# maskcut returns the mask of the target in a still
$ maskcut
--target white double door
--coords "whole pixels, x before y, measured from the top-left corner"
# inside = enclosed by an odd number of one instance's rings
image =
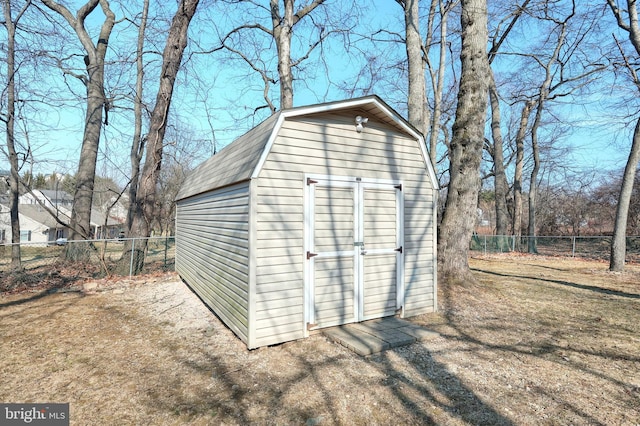
[[[305,319],[308,328],[325,327],[393,315],[403,304],[404,293],[403,282],[403,205],[402,186],[399,182],[361,179],[349,177],[308,177],[306,181],[305,206],[305,241],[306,259],[305,296],[306,300]]]

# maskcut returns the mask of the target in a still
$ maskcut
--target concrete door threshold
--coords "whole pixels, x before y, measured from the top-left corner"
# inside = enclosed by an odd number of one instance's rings
[[[405,320],[395,317],[386,317],[362,322],[327,328],[322,331],[328,338],[346,347],[363,356],[369,355],[392,348],[407,345],[419,341],[428,340],[437,337],[437,333]]]

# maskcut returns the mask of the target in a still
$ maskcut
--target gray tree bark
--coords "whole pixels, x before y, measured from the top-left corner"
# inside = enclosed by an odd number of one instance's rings
[[[425,72],[426,63],[424,57],[423,46],[420,31],[419,6],[419,0],[407,0],[400,2],[404,9],[406,40],[406,47],[408,66],[408,99],[407,103],[408,111],[408,120],[426,139],[428,132],[428,124],[426,118],[426,95]]]
[[[64,6],[51,0],[42,0],[47,7],[62,16],[73,29],[86,52],[86,69],[87,75],[84,81],[87,92],[85,123],[82,146],[76,177],[76,185],[70,223],[70,240],[87,239],[91,238],[91,213],[97,157],[103,118],[102,112],[106,102],[104,90],[104,63],[109,38],[115,22],[115,16],[111,9],[107,0],[90,0],[80,8],[75,16]],[[105,17],[96,44],[85,28],[85,20],[94,11],[99,4]],[[67,245],[67,257],[72,259],[85,260],[88,255],[87,248],[79,244]]]
[[[504,149],[501,128],[501,117],[499,97],[493,73],[490,69],[489,90],[489,94],[491,109],[491,127],[493,144],[491,154],[493,161],[496,221],[496,234],[500,239],[499,244],[499,248],[502,252],[508,250],[508,245],[504,236],[508,235],[509,215],[507,205],[507,200],[509,188],[504,163]]]
[[[172,21],[163,53],[163,60],[160,77],[160,82],[155,105],[152,112],[149,133],[147,143],[145,161],[140,179],[133,217],[130,229],[130,237],[144,237],[133,246],[132,241],[127,241],[124,246],[123,255],[124,260],[130,259],[133,251],[133,273],[137,274],[142,270],[147,244],[147,239],[151,234],[151,224],[156,213],[157,189],[158,181],[162,163],[164,136],[176,78],[179,70],[188,39],[188,29],[200,0],[181,0]]]
[[[136,81],[134,103],[134,133],[130,153],[131,175],[131,180],[129,184],[129,206],[127,214],[127,236],[129,236],[137,201],[137,195],[140,172],[140,167],[145,145],[142,135],[142,115],[143,103],[142,99],[143,93],[144,69],[143,57],[144,53],[144,42],[149,6],[149,0],[144,0],[140,24],[138,31],[138,35],[136,51]]]
[[[505,251],[509,250],[509,244],[505,236],[508,235],[509,215],[507,203],[509,188],[504,161],[504,147],[501,129],[501,119],[500,100],[493,71],[490,67],[489,80],[489,94],[491,110],[491,127],[493,143],[491,149],[491,154],[493,161],[496,221],[496,234],[499,238],[498,247],[501,251]],[[488,55],[490,65],[495,58],[501,46],[511,31],[531,0],[524,0],[522,4],[515,9],[510,23],[501,35],[495,34],[492,45]]]
[[[478,196],[480,188],[480,166],[484,141],[484,127],[487,109],[488,89],[487,77],[489,72],[486,46],[488,41],[487,24],[487,7],[486,0],[463,0],[461,16],[462,39],[461,62],[461,75],[456,114],[450,148],[450,180],[447,199],[441,225],[438,253],[439,270],[444,278],[452,283],[473,279],[469,269],[468,260],[469,243],[474,229]]]
[[[16,98],[15,77],[16,73],[15,58],[15,43],[16,27],[20,19],[31,2],[27,1],[14,20],[12,16],[11,5],[11,1],[5,0],[3,3],[4,23],[7,30],[7,111],[6,118],[4,119],[6,127],[6,141],[8,158],[10,166],[9,187],[9,198],[10,220],[12,233],[11,260],[10,268],[15,271],[22,268],[21,260],[20,241],[20,226],[18,204],[19,206],[19,165],[17,153],[15,147],[15,110]]]
[[[272,35],[276,43],[278,58],[278,70],[280,85],[280,109],[287,109],[293,107],[293,98],[294,94],[293,83],[294,79],[292,70],[293,66],[291,59],[291,42],[294,26],[302,19],[327,0],[315,0],[294,13],[294,8],[295,0],[284,0],[284,14],[281,14],[279,6],[279,0],[270,0],[270,6],[272,22]]]
[[[448,32],[448,18],[451,10],[457,2],[455,1],[445,3],[440,0],[432,0],[432,7],[430,13],[430,18],[433,22],[436,3],[440,11],[440,32],[439,55],[438,68],[433,67],[428,56],[426,58],[427,63],[431,77],[434,95],[433,102],[433,111],[430,118],[429,151],[430,159],[435,171],[437,168],[437,144],[440,133],[440,122],[443,111],[443,95],[445,80],[446,58],[449,45],[447,40]],[[433,29],[430,27],[428,37],[424,45],[430,47]]]
[[[636,171],[640,162],[640,118],[636,123],[634,131],[631,149],[624,172],[616,213],[613,238],[611,247],[610,264],[609,269],[612,271],[624,271],[626,252],[626,235],[629,209],[634,183]]]
[[[522,234],[522,227],[523,205],[522,197],[523,181],[524,155],[524,145],[530,114],[535,102],[531,100],[526,101],[521,112],[519,127],[516,136],[516,158],[514,174],[514,183],[513,187],[514,203],[513,223],[512,227],[513,235],[520,238]],[[517,245],[520,245],[520,239],[517,237]]]
[[[626,237],[628,214],[636,171],[640,162],[640,119],[637,120],[633,136],[631,148],[625,169],[617,207],[613,238],[611,247],[610,266],[610,271],[624,271],[626,252]],[[627,33],[636,54],[640,54],[640,28],[636,0],[626,0],[626,10],[618,9],[616,0],[606,0],[620,28]],[[640,78],[637,73],[635,64],[630,63],[620,49],[626,66],[637,89],[640,90]]]

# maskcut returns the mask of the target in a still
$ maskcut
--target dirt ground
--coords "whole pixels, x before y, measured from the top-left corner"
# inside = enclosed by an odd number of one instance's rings
[[[640,267],[631,265],[626,273],[609,273],[605,263],[522,256],[498,255],[472,259],[471,264],[479,283],[440,291],[441,312],[411,319],[440,333],[438,338],[363,358],[317,334],[305,340],[250,351],[172,274],[145,277],[139,280],[85,282],[82,286],[60,288],[55,292],[33,291],[0,296],[0,402],[70,402],[71,424],[91,425],[160,424],[300,424],[304,425],[475,424],[541,424],[640,425]]]

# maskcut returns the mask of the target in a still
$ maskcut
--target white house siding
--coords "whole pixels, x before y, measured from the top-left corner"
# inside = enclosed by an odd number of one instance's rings
[[[194,290],[244,342],[248,343],[249,243],[249,181],[182,200],[177,204],[176,249],[176,270]]]
[[[405,315],[433,311],[434,269],[434,190],[417,141],[394,127],[376,121],[372,116],[362,133],[356,133],[354,119],[356,115],[368,116],[366,111],[355,109],[351,112],[331,113],[285,120],[259,174],[257,223],[259,238],[256,245],[257,266],[255,291],[256,323],[256,340],[258,346],[300,338],[303,334],[304,272],[304,234],[303,199],[305,174],[345,176],[403,181],[405,209],[405,290],[406,294]]]
[[[21,243],[32,246],[46,246],[49,241],[49,228],[41,223],[19,212],[19,217],[21,233]],[[7,244],[12,243],[12,231],[10,213],[10,208],[4,205],[0,205],[0,243]],[[1,239],[2,235],[4,235],[4,240]]]

